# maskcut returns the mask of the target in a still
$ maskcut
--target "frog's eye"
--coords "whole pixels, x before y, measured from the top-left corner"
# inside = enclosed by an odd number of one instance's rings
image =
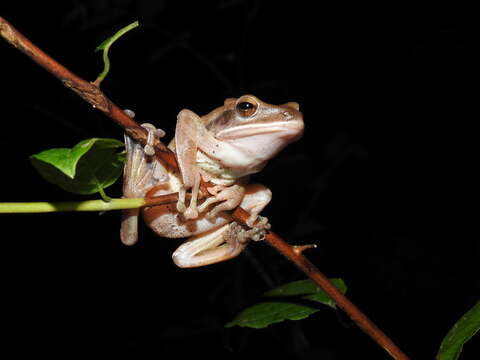
[[[252,100],[248,99],[248,100],[239,101],[236,106],[236,109],[239,114],[244,117],[249,117],[255,114],[257,110],[258,106],[257,103]]]

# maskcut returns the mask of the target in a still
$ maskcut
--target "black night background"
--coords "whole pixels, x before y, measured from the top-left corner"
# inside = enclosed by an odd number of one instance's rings
[[[110,53],[113,68],[101,88],[120,107],[135,110],[138,122],[152,122],[172,136],[177,113],[185,107],[201,115],[222,104],[225,98],[252,94],[269,103],[299,102],[307,126],[303,138],[286,149],[252,180],[269,186],[274,198],[264,212],[276,232],[292,244],[318,244],[305,254],[329,277],[342,277],[348,286],[347,296],[413,359],[433,359],[445,334],[460,316],[479,300],[480,284],[478,261],[480,256],[478,146],[480,63],[480,21],[465,10],[361,8],[325,6],[313,1],[91,1],[31,2],[19,1],[0,4],[0,15],[60,63],[87,80],[94,80],[102,68],[101,54],[93,51],[100,42],[122,27],[138,19],[141,26],[114,44]],[[0,354],[13,351],[16,356],[1,358],[21,358],[27,353],[63,358],[142,359],[221,355],[233,358],[265,354],[274,359],[389,359],[388,355],[341,312],[326,308],[303,321],[280,323],[261,330],[223,327],[242,309],[257,302],[266,290],[306,276],[266,244],[254,243],[235,260],[196,269],[178,269],[170,259],[180,241],[158,238],[142,224],[139,245],[129,248],[119,243],[119,213],[0,214],[0,292]],[[124,138],[121,128],[62,86],[60,82],[1,39],[0,43],[1,171],[0,201],[65,201],[92,198],[67,193],[42,180],[30,164],[29,155],[52,147],[69,147],[89,137]],[[480,344],[478,335],[467,342],[460,360],[478,359]],[[106,189],[111,197],[121,197],[121,183]]]

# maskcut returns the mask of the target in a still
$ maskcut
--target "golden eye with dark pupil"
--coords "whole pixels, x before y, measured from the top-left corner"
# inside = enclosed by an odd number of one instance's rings
[[[257,108],[257,106],[251,102],[243,101],[244,102],[239,102],[236,106],[237,111],[241,114],[240,115],[247,117],[253,115],[255,112]]]

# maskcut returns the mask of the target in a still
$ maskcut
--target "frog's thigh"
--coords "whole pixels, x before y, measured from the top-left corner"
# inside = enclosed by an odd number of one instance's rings
[[[174,263],[178,266],[183,268],[203,266],[227,260],[239,255],[246,246],[246,242],[237,241],[235,237],[237,233],[232,233],[232,223],[228,223],[218,228],[208,232],[192,236],[175,251],[172,256]]]
[[[265,207],[270,201],[272,197],[272,191],[265,186],[261,184],[250,184],[247,185],[245,194],[240,205],[243,209],[249,212],[251,216],[256,218],[258,215]]]

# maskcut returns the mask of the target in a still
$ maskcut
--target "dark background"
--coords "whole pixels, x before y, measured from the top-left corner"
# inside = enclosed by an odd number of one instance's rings
[[[318,248],[306,254],[329,277],[342,277],[348,285],[348,296],[413,359],[433,358],[442,339],[454,322],[478,300],[480,281],[478,275],[479,244],[478,101],[480,78],[480,27],[478,19],[450,9],[352,8],[345,5],[313,7],[315,2],[211,1],[73,1],[1,3],[0,14],[49,54],[83,78],[93,81],[101,70],[101,55],[92,51],[104,39],[136,19],[142,24],[111,48],[112,69],[102,88],[118,106],[135,110],[139,122],[152,122],[172,136],[177,112],[186,107],[201,115],[222,104],[225,98],[251,93],[270,103],[300,102],[307,128],[303,138],[282,152],[254,180],[270,186],[275,197],[265,211],[275,231],[293,244],[317,243]],[[188,355],[205,357],[218,354],[238,358],[262,353],[273,358],[388,359],[388,355],[339,312],[326,309],[301,322],[285,322],[265,329],[223,328],[241,309],[258,301],[263,292],[286,282],[305,278],[301,272],[265,244],[253,244],[235,260],[198,269],[177,269],[169,256],[181,242],[158,238],[143,225],[140,244],[129,249],[119,242],[119,213],[1,215],[0,267],[1,331],[0,350],[68,358],[147,359]],[[29,155],[51,147],[69,147],[88,137],[122,137],[121,129],[63,87],[56,79],[1,40],[0,59],[2,182],[1,201],[47,201],[80,200],[86,197],[65,193],[42,180],[30,165]],[[467,344],[461,359],[477,359],[480,349],[478,336]],[[119,183],[108,190],[110,196],[121,196]]]

